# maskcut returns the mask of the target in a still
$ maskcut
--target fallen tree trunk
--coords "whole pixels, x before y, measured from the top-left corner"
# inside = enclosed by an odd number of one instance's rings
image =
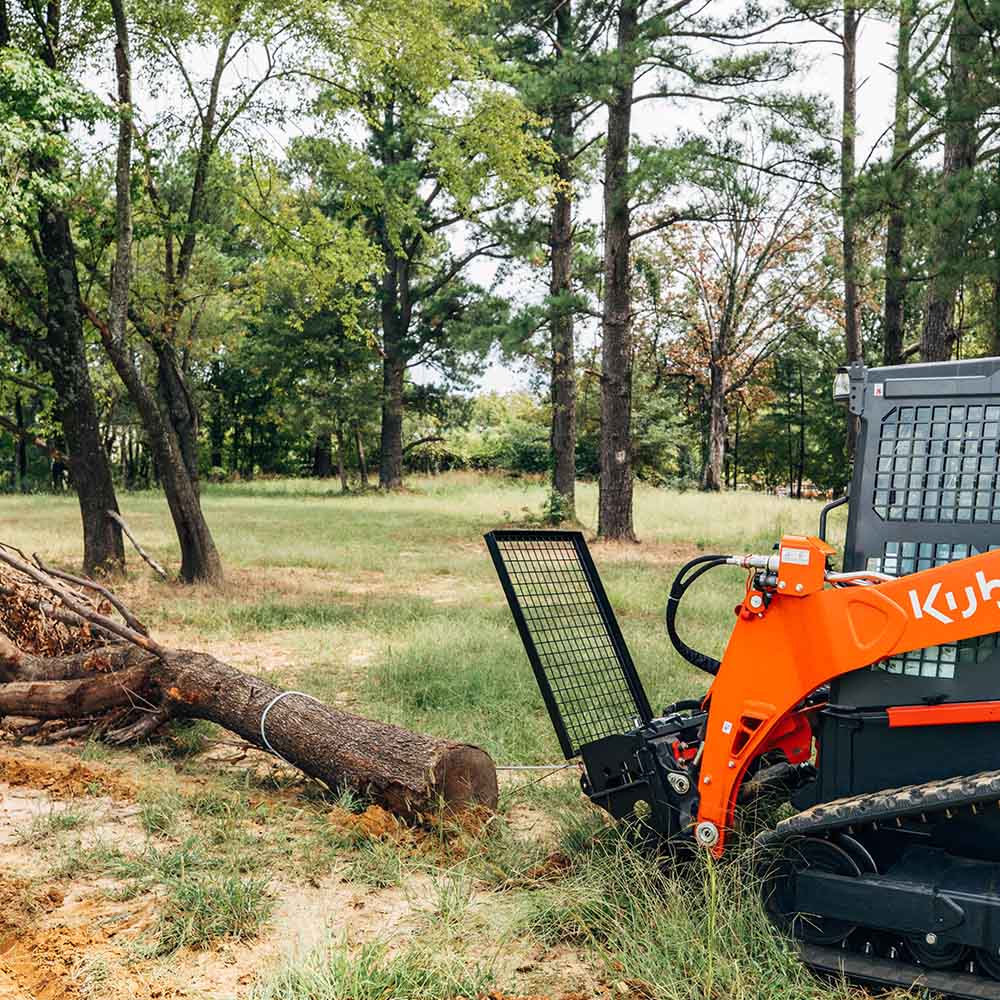
[[[443,809],[457,811],[472,807],[496,808],[498,794],[496,771],[490,756],[479,747],[435,738],[339,711],[307,695],[282,690],[203,653],[163,648],[149,637],[111,620],[84,595],[54,580],[57,604],[71,615],[99,627],[103,637],[110,628],[124,640],[58,656],[29,654],[0,635],[0,715],[67,720],[91,717],[100,711],[130,707],[133,722],[106,734],[114,742],[127,742],[149,735],[171,718],[210,720],[336,789],[352,788],[398,814],[411,817]],[[46,574],[0,550],[0,561],[28,575],[32,586],[44,586]]]

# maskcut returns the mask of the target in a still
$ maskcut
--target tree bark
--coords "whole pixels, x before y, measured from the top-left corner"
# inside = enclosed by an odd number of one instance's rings
[[[178,450],[184,464],[185,471],[195,494],[200,495],[199,438],[200,417],[197,406],[192,396],[176,350],[169,341],[159,340],[152,345],[157,358],[157,389],[162,409],[176,438]],[[247,478],[253,478],[254,458],[251,453]]]
[[[68,219],[62,212],[46,207],[39,215],[39,240],[47,282],[47,337],[35,352],[35,360],[50,373],[56,393],[55,411],[63,432],[72,484],[78,496],[84,532],[84,572],[90,575],[123,571],[125,564],[124,545],[120,529],[106,517],[106,511],[118,509],[110,462],[104,449],[85,349],[75,249]]]
[[[147,731],[171,717],[197,718],[214,722],[261,748],[269,747],[281,758],[333,788],[356,790],[399,815],[413,817],[437,811],[441,806],[454,811],[475,807],[496,808],[498,796],[496,772],[490,756],[475,746],[438,739],[339,711],[305,695],[285,692],[202,653],[165,649],[158,655],[124,644],[66,658],[27,657],[0,641],[0,671],[15,679],[0,685],[0,714],[13,714],[42,719],[73,719],[127,703],[137,694],[160,705],[148,718],[149,725],[136,728]],[[116,672],[86,673],[85,655],[105,661],[114,658]],[[61,678],[50,682],[18,679],[29,664],[33,674]]]
[[[313,452],[313,476],[317,478],[329,478],[332,474],[331,434],[327,431],[316,436]]]
[[[345,448],[345,438],[342,423],[338,421],[336,430],[338,475],[341,488],[341,492],[345,494],[349,492],[349,487],[347,475]]]
[[[27,436],[24,409],[22,398],[19,393],[14,399],[15,419],[18,432],[14,440],[14,468],[15,488],[17,492],[22,493],[27,491]]]
[[[706,459],[702,473],[701,488],[706,491],[718,491],[722,489],[725,452],[726,423],[724,374],[721,361],[713,358],[709,366],[708,435]]]
[[[806,452],[805,432],[806,428],[804,383],[801,361],[798,365],[799,422],[798,433],[798,447],[796,477],[796,495],[798,499],[802,499],[802,495]]]
[[[858,31],[860,15],[853,0],[844,0],[842,45],[843,59],[842,97],[843,107],[841,146],[841,202],[846,355],[848,364],[863,361],[863,347],[861,338],[856,255],[856,221],[855,204],[856,170],[857,102],[856,68]],[[859,428],[859,419],[848,412],[848,453],[853,456]]]
[[[399,490],[403,484],[403,444],[402,439],[404,403],[403,399],[405,364],[393,348],[392,354],[387,347],[383,368],[383,393],[380,442],[380,464],[379,485],[382,490]]]
[[[926,362],[951,359],[955,343],[954,313],[956,297],[963,280],[963,265],[966,258],[971,208],[965,204],[964,188],[971,175],[976,160],[978,111],[974,100],[975,56],[983,29],[973,16],[967,0],[955,0],[949,43],[950,74],[945,90],[945,131],[943,161],[939,184],[938,219],[932,239],[932,267],[936,269],[929,285],[921,342],[921,359]]]
[[[359,424],[355,424],[354,429],[354,435],[359,467],[359,472],[362,488],[367,489],[369,485],[369,479],[367,463],[363,440]]]
[[[570,299],[572,291],[573,225],[573,174],[574,106],[572,94],[558,99],[552,114],[552,143],[556,154],[555,173],[558,181],[552,213],[550,243],[551,250],[550,317],[552,352],[551,389],[551,443],[553,467],[552,487],[562,500],[563,512],[570,519],[575,517],[576,447],[576,399],[574,315]],[[555,0],[556,59],[566,59],[570,54],[573,30],[572,0]]]
[[[904,312],[907,282],[903,264],[906,233],[906,208],[913,173],[907,155],[910,141],[909,128],[910,73],[910,39],[914,12],[912,0],[901,0],[898,17],[895,106],[892,149],[888,173],[889,212],[885,244],[885,283],[883,320],[884,360],[886,365],[897,365],[903,363],[905,317]]]
[[[634,81],[634,50],[638,35],[638,6],[635,0],[622,0],[618,13],[617,50],[619,62],[609,104],[604,184],[605,237],[604,242],[604,298],[602,320],[602,339],[600,469],[598,535],[611,540],[634,541],[631,421],[632,365],[631,322],[629,161]]]
[[[146,431],[156,470],[159,475],[181,549],[181,580],[189,583],[199,581],[217,583],[223,580],[222,563],[200,504],[200,499],[190,480],[183,460],[180,456],[175,436],[160,410],[156,400],[133,363],[125,342],[113,337],[107,324],[91,311],[90,318],[98,330],[109,357],[138,411]]]

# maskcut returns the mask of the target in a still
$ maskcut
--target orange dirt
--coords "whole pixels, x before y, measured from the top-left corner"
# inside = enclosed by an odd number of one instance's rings
[[[371,839],[408,839],[412,830],[390,813],[381,807],[373,804],[361,813],[355,813],[340,807],[331,807],[326,820],[338,830]]]
[[[97,928],[91,927],[59,927],[21,933],[0,952],[0,968],[23,989],[37,1000],[58,1000],[79,996],[79,982],[75,972],[81,959],[106,942],[104,934]]]
[[[118,799],[132,799],[137,791],[135,784],[116,770],[101,765],[85,763],[70,755],[51,751],[40,753],[24,747],[14,750],[5,748],[0,751],[0,782],[13,787],[26,786],[50,792],[64,799],[92,795],[105,795]]]

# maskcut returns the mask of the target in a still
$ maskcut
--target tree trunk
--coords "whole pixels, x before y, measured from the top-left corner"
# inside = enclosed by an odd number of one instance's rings
[[[282,691],[205,654],[168,649],[155,656],[134,646],[121,645],[64,658],[25,657],[7,643],[0,642],[0,670],[10,682],[0,685],[0,713],[38,718],[76,718],[127,703],[138,695],[160,706],[134,731],[146,733],[172,716],[212,721],[257,746],[272,749],[278,756],[333,788],[355,790],[400,815],[412,817],[435,812],[442,806],[455,811],[477,806],[495,810],[498,798],[496,771],[490,756],[475,746],[438,739],[338,711],[308,696]],[[113,662],[117,672],[95,672],[94,662]],[[27,667],[29,677],[53,677],[53,681],[21,680]]]
[[[572,218],[573,180],[574,102],[571,94],[557,101],[552,114],[552,142],[556,155],[555,173],[558,180],[552,212],[550,243],[551,250],[550,315],[552,350],[551,393],[551,443],[553,467],[552,489],[561,499],[565,517],[575,518],[576,447],[576,400],[574,314],[570,299],[572,292],[573,222]],[[571,0],[555,0],[556,59],[568,58],[572,41],[573,21]]]
[[[210,464],[213,469],[223,469],[225,436],[225,400],[221,389],[216,387],[212,397],[212,403],[209,422]],[[220,373],[219,366],[215,364],[213,374],[215,380],[218,381]]]
[[[619,61],[609,103],[604,185],[605,238],[604,243],[604,297],[602,323],[601,421],[598,534],[605,539],[634,541],[631,421],[632,363],[631,323],[629,161],[634,80],[633,52],[638,34],[638,8],[636,0],[622,0],[618,13],[617,53]]]
[[[316,436],[313,453],[313,475],[317,478],[329,478],[332,474],[332,458],[331,433],[327,431]]]
[[[362,488],[367,489],[369,485],[369,479],[367,463],[363,439],[359,425],[355,423],[354,428],[355,443],[358,457],[359,472]]]
[[[796,495],[798,499],[802,498],[806,450],[805,443],[805,430],[806,426],[805,411],[805,399],[802,366],[800,362],[798,369],[799,415],[798,442],[798,450],[796,476]]]
[[[885,245],[885,284],[883,321],[884,359],[886,365],[897,365],[903,362],[905,316],[904,311],[907,282],[903,264],[906,230],[906,211],[913,174],[907,153],[909,148],[910,42],[913,13],[913,0],[900,0],[897,46],[895,106],[892,149],[888,177],[889,212]]]
[[[701,488],[706,491],[718,491],[722,489],[725,452],[726,418],[725,409],[725,392],[724,375],[721,363],[714,359],[709,365],[708,436],[706,459],[702,473]]]
[[[405,367],[401,359],[387,349],[383,365],[383,395],[381,419],[379,485],[382,490],[399,490],[403,483],[403,398]]]
[[[845,0],[843,15],[843,33],[842,37],[843,65],[842,93],[843,105],[841,148],[841,201],[846,354],[848,364],[864,360],[860,326],[856,254],[856,215],[855,210],[857,107],[856,67],[859,14],[854,0]],[[859,427],[859,419],[848,412],[848,453],[853,456]]]
[[[211,533],[204,516],[197,491],[191,482],[172,430],[160,410],[156,400],[133,364],[125,343],[113,337],[107,324],[91,311],[90,318],[98,330],[109,357],[138,411],[147,435],[156,473],[162,485],[181,550],[181,579],[185,582],[200,582],[220,583],[223,578],[222,564]]]
[[[84,532],[84,570],[87,575],[122,572],[125,565],[124,545],[120,528],[106,517],[107,510],[118,510],[110,462],[103,446],[96,404],[86,356],[75,250],[68,220],[63,213],[44,208],[40,214],[39,234],[47,281],[47,335],[45,343],[37,349],[37,362],[50,373],[56,393],[55,412],[63,431],[72,483],[79,500]]]
[[[15,488],[17,492],[22,493],[27,492],[27,451],[26,428],[24,409],[21,395],[17,394],[14,401],[16,427],[19,433],[15,436],[14,445],[14,458]]]
[[[732,463],[733,467],[733,489],[738,489],[738,479],[740,456],[741,432],[741,404],[737,396],[735,407],[735,423],[734,446]]]
[[[945,90],[945,125],[944,150],[937,209],[938,219],[932,241],[931,266],[936,269],[929,285],[921,344],[921,358],[924,362],[950,360],[955,345],[954,312],[956,297],[962,283],[970,223],[975,214],[975,205],[969,205],[966,190],[976,160],[978,111],[974,99],[975,57],[982,28],[973,16],[966,0],[955,0],[949,44],[950,74]]]
[[[345,457],[345,438],[342,424],[338,421],[336,429],[338,474],[342,493],[347,494],[349,490],[346,467]]]
[[[197,407],[190,390],[178,356],[172,344],[166,341],[157,341],[152,345],[157,358],[157,389],[162,409],[176,438],[178,449],[193,490],[197,495],[200,491],[200,477],[198,440],[200,419]],[[251,478],[253,471],[253,460],[251,457],[250,470]]]

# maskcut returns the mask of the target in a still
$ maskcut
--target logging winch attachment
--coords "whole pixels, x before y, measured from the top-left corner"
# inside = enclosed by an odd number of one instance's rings
[[[584,792],[617,819],[639,821],[669,851],[709,851],[718,858],[733,848],[749,817],[770,813],[743,808],[764,796],[790,805],[794,813],[774,826],[753,830],[766,912],[814,970],[880,986],[919,987],[958,998],[1000,997],[1000,438],[1000,358],[871,369],[856,364],[839,373],[834,393],[860,421],[842,568],[826,538],[827,515],[843,498],[824,507],[817,536],[787,535],[759,554],[703,554],[682,566],[666,598],[665,627],[675,653],[710,677],[707,695],[653,711],[581,532],[494,530],[485,539],[564,755],[582,762]],[[690,647],[682,637],[680,610],[692,587],[709,572],[744,572],[746,587],[722,661]]]

